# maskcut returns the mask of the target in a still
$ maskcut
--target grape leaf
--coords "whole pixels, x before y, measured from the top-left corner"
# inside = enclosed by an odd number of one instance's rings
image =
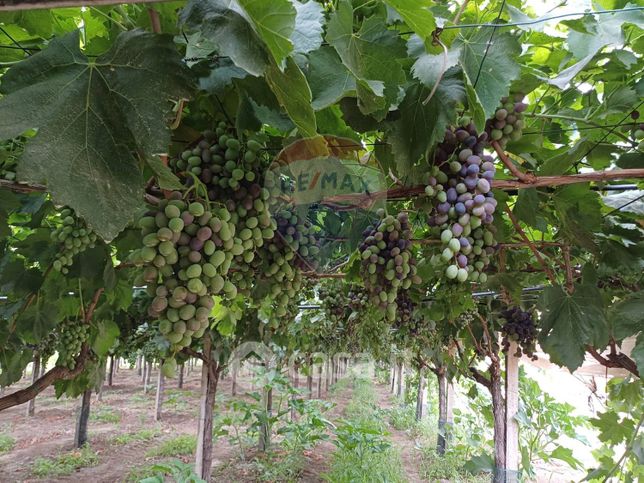
[[[451,70],[446,73],[429,103],[424,104],[430,91],[419,83],[415,83],[408,89],[404,99],[399,107],[400,114],[398,119],[387,123],[388,141],[392,144],[392,148],[395,155],[399,174],[404,176],[410,174],[414,165],[421,159],[432,146],[443,139],[446,126],[455,121],[456,116],[455,105],[464,100],[464,90],[462,82],[456,77],[456,70]]]
[[[96,323],[98,331],[92,345],[92,349],[99,357],[107,355],[120,333],[119,328],[115,322],[111,320],[103,320]]]
[[[179,19],[180,23],[191,30],[200,31],[203,37],[215,45],[220,55],[230,57],[234,64],[251,74],[258,76],[263,73],[268,63],[268,55],[259,37],[249,22],[242,9],[234,0],[190,0],[181,12]]]
[[[473,87],[485,114],[486,118],[490,118],[495,111],[502,97],[507,95],[512,81],[520,77],[520,68],[515,59],[520,54],[521,48],[515,37],[507,33],[498,33],[492,38],[492,43],[488,46],[490,39],[490,32],[485,29],[481,29],[470,38],[461,38],[455,42],[454,46],[459,47],[461,52],[460,63],[467,79]]]
[[[539,342],[544,351],[549,354],[552,362],[567,367],[571,372],[580,367],[584,359],[586,345],[601,347],[606,344],[608,337],[607,325],[601,293],[596,287],[589,285],[576,285],[572,295],[567,294],[561,286],[546,287],[539,301],[539,307],[542,312],[541,321],[542,328],[539,337]]]
[[[553,196],[554,205],[559,215],[561,233],[569,240],[593,252],[597,250],[593,233],[600,230],[602,222],[600,196],[595,192],[590,190],[589,184],[580,184],[558,187]]]
[[[264,42],[280,69],[285,66],[284,61],[294,48],[290,39],[295,27],[296,10],[289,0],[272,0],[268,2],[264,0],[229,0],[230,8],[235,8],[237,3],[243,10],[242,12],[249,21],[259,36]]]
[[[638,334],[644,327],[644,290],[638,292],[629,294],[625,299],[611,306],[609,313],[609,319],[612,324],[614,337],[620,340],[630,336]]]
[[[189,74],[169,36],[152,34],[137,30],[121,33],[110,51],[94,59],[87,58],[79,49],[79,31],[52,40],[48,48],[11,68],[2,78],[1,91],[4,97],[0,102],[0,138],[11,138],[29,129],[38,128],[38,134],[28,142],[18,168],[19,179],[29,182],[46,182],[55,202],[71,206],[104,239],[111,240],[128,224],[143,206],[142,198],[144,182],[138,159],[131,154],[136,152],[154,165],[153,156],[166,151],[171,137],[165,120],[172,106],[170,98],[188,97],[190,82]],[[165,175],[166,184],[170,185],[171,179]]]
[[[395,9],[405,22],[427,45],[431,45],[432,34],[436,26],[435,18],[428,8],[433,4],[428,0],[385,0],[385,3]]]
[[[358,82],[358,96],[370,112],[365,113],[375,112],[377,107],[386,109],[386,103],[391,104],[397,100],[399,92],[399,85],[405,82],[405,75],[400,60],[406,57],[405,44],[397,33],[387,29],[383,19],[378,16],[372,16],[364,20],[357,33],[353,31],[353,9],[349,1],[342,0],[328,23],[326,39],[336,50],[346,68],[354,75]],[[379,107],[374,104],[374,97],[385,97]]]
[[[275,64],[271,64],[266,71],[266,80],[275,94],[278,100],[303,135],[308,137],[315,136],[316,132],[316,122],[314,110],[311,105],[312,95],[306,78],[298,66],[290,56],[287,60],[285,71],[280,70]]]
[[[356,89],[356,83],[355,78],[344,65],[332,47],[325,46],[309,54],[309,66],[307,76],[312,93],[312,105],[315,110],[320,110],[332,105],[345,96],[354,93]]]
[[[321,4],[314,1],[310,1],[304,3],[294,0],[293,4],[296,10],[295,27],[291,37],[294,52],[299,53],[306,54],[320,48],[322,43],[322,39],[324,16],[324,10]]]

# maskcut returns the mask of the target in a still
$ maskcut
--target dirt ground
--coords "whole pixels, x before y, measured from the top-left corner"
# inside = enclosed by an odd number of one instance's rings
[[[192,455],[153,457],[148,455],[150,450],[179,435],[195,436],[196,432],[199,403],[200,366],[185,374],[184,389],[178,390],[176,380],[166,380],[166,396],[161,421],[154,421],[156,369],[152,375],[150,388],[144,393],[141,377],[134,370],[122,368],[115,374],[113,387],[104,386],[102,401],[94,394],[89,425],[89,445],[98,455],[98,464],[80,469],[67,476],[38,478],[33,473],[34,461],[39,458],[49,458],[72,451],[77,409],[80,400],[55,399],[53,388],[49,388],[36,399],[36,411],[33,417],[26,416],[26,404],[0,412],[0,434],[9,435],[16,441],[13,449],[0,455],[0,483],[42,481],[87,481],[108,483],[135,481],[136,469],[148,466],[156,462],[179,458],[187,463],[192,463]],[[526,366],[526,370],[544,389],[574,406],[578,413],[589,415],[599,408],[592,402],[601,399],[604,380],[592,371],[573,376],[566,372],[555,370],[542,358],[538,364]],[[257,481],[252,464],[241,464],[237,447],[232,446],[224,436],[215,442],[213,450],[213,481],[238,482],[250,482]],[[419,469],[419,450],[410,434],[389,427],[389,438],[400,453],[405,473],[410,482],[422,481]],[[335,446],[327,440],[305,454],[306,460],[300,482],[323,482],[321,475],[328,471]],[[334,423],[343,416],[343,411],[353,395],[349,384],[345,389],[323,396],[336,404],[325,416]],[[219,382],[215,413],[222,413],[232,400],[230,376]],[[132,434],[145,429],[155,431],[150,441],[134,441],[115,445],[114,438],[119,435]],[[550,467],[540,469],[548,477],[540,481],[560,482],[571,481],[570,473]],[[386,385],[375,384],[381,408],[391,407],[396,402]],[[250,375],[242,372],[238,379],[238,400],[245,391],[253,390]],[[594,395],[588,386],[595,377],[599,389]],[[25,379],[8,390],[12,391],[27,386],[29,382]],[[246,460],[251,460],[254,455],[250,450]],[[578,451],[589,451],[585,448],[573,448]]]
[[[26,405],[15,407],[0,413],[0,434],[10,435],[16,442],[12,450],[0,455],[0,483],[42,481],[57,481],[126,482],[136,468],[175,458],[145,456],[149,451],[163,442],[183,434],[192,436],[196,434],[199,402],[200,367],[185,375],[184,388],[178,391],[175,380],[166,380],[166,396],[161,421],[154,421],[156,369],[152,373],[150,389],[144,394],[142,381],[135,370],[121,368],[115,375],[112,387],[104,386],[101,402],[93,395],[89,427],[89,445],[98,455],[98,465],[82,468],[68,476],[40,479],[33,475],[33,463],[39,457],[50,458],[72,450],[77,411],[79,400],[55,399],[53,388],[49,388],[36,398],[35,415],[31,417],[26,416]],[[213,447],[213,475],[222,474],[221,479],[213,476],[213,481],[255,481],[250,470],[246,472],[243,465],[230,463],[237,460],[237,448],[232,447],[225,438],[219,438]],[[331,442],[324,442],[305,455],[307,459],[301,481],[312,482],[322,481],[320,475],[327,470],[334,447]],[[149,441],[114,444],[113,439],[118,435],[132,434],[144,429],[153,429],[158,433]],[[326,415],[331,420],[338,419],[351,397],[351,390],[348,388],[333,395],[335,405]],[[219,384],[215,414],[231,400],[231,377],[226,377]],[[237,380],[239,394],[252,390],[249,376],[240,375]],[[13,391],[29,385],[25,379],[8,390]],[[177,457],[185,462],[192,463],[192,455]],[[106,421],[99,417],[105,414],[119,420]]]

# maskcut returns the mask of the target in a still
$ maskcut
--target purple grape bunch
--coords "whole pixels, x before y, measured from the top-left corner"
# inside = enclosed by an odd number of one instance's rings
[[[441,255],[432,256],[431,263],[436,266],[447,264],[445,274],[448,279],[460,282],[471,281],[484,283],[487,279],[484,269],[490,264],[490,257],[494,252],[496,243],[494,236],[493,216],[498,204],[491,190],[491,183],[495,175],[495,167],[492,157],[483,153],[489,136],[484,132],[479,135],[473,123],[468,123],[453,130],[447,129],[443,142],[438,145],[434,158],[434,165],[430,171],[425,192],[432,202],[430,215],[428,219],[432,234],[443,242]]]
[[[411,249],[411,229],[407,212],[402,212],[395,216],[386,214],[383,209],[379,209],[377,213],[379,220],[363,232],[364,239],[359,248],[362,260],[360,271],[367,291],[372,302],[385,311],[387,319],[392,322],[396,319],[397,311],[397,305],[396,300],[400,289],[409,289],[412,283],[420,283],[420,278],[416,273],[415,261]]]
[[[507,353],[510,347],[510,342],[513,341],[517,343],[517,348],[514,357],[520,357],[524,354],[533,360],[537,360],[536,351],[536,346],[537,330],[532,315],[528,312],[522,310],[518,307],[512,307],[501,312],[502,316],[506,321],[501,330],[503,338],[502,343],[503,351]]]

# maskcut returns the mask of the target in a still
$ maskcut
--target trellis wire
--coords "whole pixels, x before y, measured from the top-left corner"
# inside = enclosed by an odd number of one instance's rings
[[[0,27],[0,31],[2,32],[14,43],[16,47],[24,51],[26,54],[31,55],[31,53],[25,48],[16,40],[1,26]]]
[[[608,216],[616,212],[620,211],[624,208],[642,199],[644,199],[644,194],[643,194],[638,197],[614,209],[604,215],[604,217]]]

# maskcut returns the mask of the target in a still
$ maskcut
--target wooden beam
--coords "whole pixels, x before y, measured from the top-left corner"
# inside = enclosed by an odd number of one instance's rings
[[[52,0],[48,1],[40,0],[0,0],[0,11],[30,10],[35,9],[48,9],[64,7],[83,7],[113,5],[121,4],[154,3],[166,2],[170,0],[128,0],[124,1],[112,0]]]

